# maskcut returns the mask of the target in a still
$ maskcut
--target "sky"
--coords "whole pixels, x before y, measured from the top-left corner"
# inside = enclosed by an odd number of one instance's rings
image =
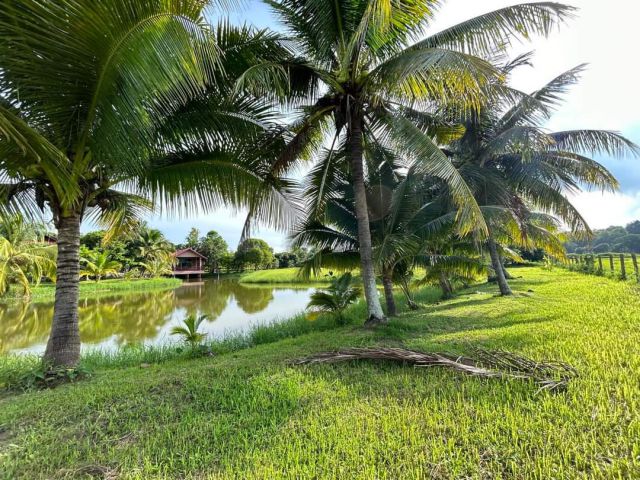
[[[640,65],[636,60],[637,20],[640,16],[640,2],[633,0],[569,0],[564,2],[578,8],[576,17],[551,34],[549,38],[536,38],[529,42],[515,43],[509,51],[514,55],[535,50],[534,67],[521,69],[513,78],[513,86],[524,91],[533,91],[561,73],[580,64],[587,63],[588,67],[579,84],[574,87],[547,126],[552,131],[589,128],[619,131],[636,143],[640,145],[640,95],[636,92],[640,74]],[[621,190],[614,194],[603,194],[599,192],[581,192],[571,199],[593,228],[604,228],[611,225],[623,225],[640,217],[640,158],[617,159],[605,157],[594,157],[614,173],[621,185]],[[161,229],[171,241],[178,243],[183,241],[191,227],[196,227],[203,234],[210,230],[218,231],[233,250],[237,246],[244,221],[244,213],[223,209],[213,212],[202,212],[197,216],[182,219],[155,217],[148,219],[152,226]],[[517,0],[446,0],[431,25],[434,32],[449,27],[474,16],[517,3]],[[243,8],[229,16],[234,23],[247,23],[262,28],[280,29],[266,6],[258,0],[248,0]],[[267,241],[277,251],[285,250],[287,245],[285,233],[266,228],[261,228],[252,234]]]

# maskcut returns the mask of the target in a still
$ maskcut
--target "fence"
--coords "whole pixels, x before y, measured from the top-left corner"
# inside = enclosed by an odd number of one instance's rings
[[[639,264],[638,255],[634,253],[630,254],[618,253],[604,253],[602,254],[581,254],[583,255],[571,254],[568,255],[568,268],[574,270],[597,275],[608,275],[623,280],[633,280],[640,282]]]

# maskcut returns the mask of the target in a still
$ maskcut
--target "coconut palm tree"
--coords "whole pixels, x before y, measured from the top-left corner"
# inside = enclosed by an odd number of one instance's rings
[[[239,75],[250,65],[283,51],[267,34],[222,23],[215,29],[205,21],[203,0],[106,0],[94,3],[83,0],[40,1],[9,0],[0,8],[0,151],[0,212],[4,215],[19,211],[35,216],[44,208],[50,209],[58,235],[58,272],[52,330],[44,356],[53,365],[75,366],[79,359],[80,338],[78,326],[79,232],[81,220],[89,217],[108,227],[111,235],[129,228],[156,203],[165,204],[169,213],[228,204],[242,206],[259,191],[264,205],[259,213],[267,220],[281,216],[283,182],[272,176],[267,151],[277,145],[273,113],[264,99],[232,90]]]
[[[143,272],[145,276],[152,278],[158,278],[165,275],[173,275],[172,264],[173,259],[170,257],[153,257],[148,260],[144,262],[140,262],[139,265],[143,268]]]
[[[167,259],[174,253],[174,249],[170,242],[165,238],[161,231],[147,227],[146,225],[143,225],[140,230],[137,237],[136,242],[139,257],[144,261],[149,261],[155,259]]]
[[[3,219],[0,223],[0,296],[7,293],[12,284],[19,284],[25,296],[30,295],[32,283],[38,285],[43,277],[55,280],[55,247],[43,245],[43,238],[46,231],[46,225],[41,222],[28,222],[20,215],[14,215]]]
[[[210,318],[206,315],[188,315],[183,321],[183,325],[179,326],[174,326],[171,331],[171,335],[180,336],[184,342],[188,344],[194,350],[201,345],[202,341],[206,338],[206,334],[199,332],[198,330],[201,324]]]
[[[55,247],[45,246],[31,241],[13,242],[0,236],[0,296],[7,293],[11,285],[16,284],[21,287],[25,296],[30,296],[32,284],[38,285],[43,277],[55,280]]]
[[[109,252],[105,251],[106,252],[95,252],[88,258],[83,258],[84,267],[80,272],[80,276],[89,278],[90,277],[94,279],[96,283],[99,283],[102,278],[111,275],[115,275],[119,273],[122,267],[120,263],[109,258]]]
[[[329,287],[323,290],[318,290],[311,294],[307,309],[312,317],[316,316],[322,313],[328,313],[334,315],[340,323],[344,322],[344,312],[347,307],[356,301],[360,297],[361,293],[360,289],[352,285],[353,280],[351,272],[346,272],[338,277],[332,278]]]
[[[568,87],[577,82],[584,67],[579,66],[560,75],[538,90],[528,95],[518,91],[509,98],[494,97],[477,111],[461,119],[465,127],[464,135],[452,143],[447,152],[454,160],[462,176],[473,191],[478,202],[490,213],[492,205],[495,215],[485,215],[489,229],[487,246],[501,294],[510,296],[511,292],[506,279],[497,239],[509,236],[505,226],[511,223],[518,234],[508,238],[516,244],[547,239],[549,248],[557,244],[549,234],[553,230],[552,219],[532,216],[532,212],[549,212],[569,226],[573,233],[590,234],[590,227],[566,195],[585,188],[615,191],[619,183],[606,168],[588,155],[606,154],[614,157],[639,153],[638,147],[616,132],[585,129],[550,133],[544,126],[561,100]],[[507,77],[515,67],[529,64],[529,55],[523,55],[501,69]]]
[[[425,0],[265,0],[287,28],[299,59],[286,64],[264,63],[261,68],[250,69],[241,78],[241,85],[261,90],[291,91],[292,95],[286,96],[288,105],[300,106],[297,112],[299,117],[292,127],[294,135],[274,167],[277,171],[318,152],[326,139],[335,146],[343,144],[347,147],[346,163],[354,186],[361,270],[370,324],[385,321],[375,284],[375,275],[369,224],[363,153],[365,144],[383,141],[399,153],[419,159],[427,170],[450,184],[462,220],[459,224],[463,231],[484,228],[482,218],[469,191],[455,169],[432,140],[433,117],[425,110],[434,104],[456,105],[464,109],[476,104],[481,97],[483,88],[497,73],[489,63],[474,55],[486,56],[496,53],[518,35],[546,34],[572,12],[571,8],[551,2],[525,4],[501,9],[478,17],[422,39],[440,1]],[[328,154],[327,163],[337,160]]]
[[[440,200],[449,193],[443,190],[441,182],[423,173],[417,164],[404,164],[384,149],[366,149],[364,154],[367,170],[367,197],[374,264],[382,282],[388,316],[396,316],[397,309],[393,293],[394,281],[400,285],[411,308],[416,307],[409,290],[409,273],[417,266],[436,271],[448,271],[469,276],[478,271],[478,262],[452,250],[452,245],[463,242],[456,237],[455,215],[442,210],[449,204]],[[308,218],[294,229],[291,242],[297,246],[307,245],[314,247],[315,253],[303,264],[301,275],[308,276],[322,267],[345,270],[356,269],[359,263],[358,223],[355,211],[354,188],[336,168],[328,170],[326,185],[327,197],[324,201],[322,222],[314,214],[313,207],[318,203],[317,192],[312,186],[317,181],[318,169],[310,171],[304,189],[310,193],[308,200],[312,210]],[[441,283],[444,289],[449,283]],[[345,152],[337,151],[338,157]],[[473,248],[473,243],[464,241]],[[381,155],[387,160],[381,162]]]

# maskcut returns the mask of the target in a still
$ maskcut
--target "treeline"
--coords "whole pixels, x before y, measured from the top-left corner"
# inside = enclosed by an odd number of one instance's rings
[[[309,254],[305,248],[293,248],[289,251],[274,253],[274,249],[264,240],[256,238],[250,238],[243,240],[235,251],[231,250],[226,242],[214,229],[202,236],[197,228],[192,228],[186,238],[185,243],[177,244],[175,249],[192,248],[206,257],[207,271],[214,272],[234,273],[249,270],[256,270],[276,268],[286,268],[298,266],[308,258]]]
[[[183,243],[175,244],[169,241],[159,229],[150,228],[146,223],[142,223],[128,235],[113,239],[106,238],[107,233],[102,230],[88,232],[81,237],[81,258],[105,255],[105,261],[116,262],[120,271],[133,275],[143,266],[143,271],[152,270],[156,274],[170,274],[173,261],[172,255],[177,249],[192,248],[206,258],[206,270],[211,273],[217,272],[230,273],[273,268],[284,268],[298,266],[308,258],[308,251],[302,248],[295,248],[290,251],[275,253],[273,248],[264,240],[256,238],[245,239],[235,251],[231,250],[226,242],[218,232],[212,230],[203,235],[195,227],[190,230]]]
[[[640,253],[640,219],[628,224],[624,227],[620,226],[612,226],[605,229],[595,230],[593,238],[587,239],[581,239],[571,235],[565,245],[566,249],[568,253],[584,254],[585,253],[605,253],[609,252],[624,253]]]

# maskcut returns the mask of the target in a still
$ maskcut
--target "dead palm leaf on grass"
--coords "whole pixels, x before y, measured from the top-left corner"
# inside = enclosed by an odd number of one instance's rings
[[[570,365],[560,362],[539,362],[513,353],[502,351],[489,351],[478,349],[473,349],[476,359],[443,353],[433,352],[422,352],[400,348],[391,348],[348,348],[330,352],[323,352],[292,361],[296,365],[326,363],[333,363],[356,360],[379,360],[394,361],[412,365],[416,367],[441,367],[451,369],[471,375],[485,378],[526,379],[533,381],[539,386],[539,390],[560,391],[566,389],[570,380],[577,376],[577,371]]]

